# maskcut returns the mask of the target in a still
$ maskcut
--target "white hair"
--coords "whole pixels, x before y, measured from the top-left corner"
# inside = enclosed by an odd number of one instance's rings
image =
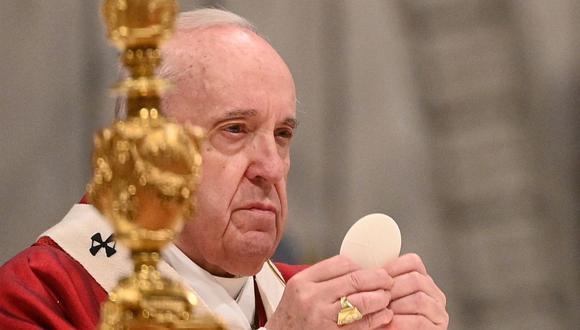
[[[200,30],[218,26],[232,26],[253,31],[255,32],[254,26],[244,18],[231,12],[223,10],[211,8],[206,8],[180,13],[176,21],[176,31],[187,31]],[[181,69],[174,66],[174,63],[168,60],[163,60],[158,72],[159,72],[160,77],[172,82],[176,76],[183,73]],[[163,58],[167,59],[167,55]]]
[[[231,12],[224,10],[212,8],[206,8],[185,12],[179,13],[176,23],[176,29],[180,30],[199,29],[223,25],[232,25],[251,30],[255,32],[254,26],[244,18]]]
[[[218,26],[233,26],[249,30],[256,33],[255,27],[246,19],[234,13],[224,10],[212,8],[204,8],[180,13],[176,20],[175,31],[187,31],[200,30]],[[163,61],[158,71],[161,77],[171,82],[176,75],[181,72],[171,61]],[[123,96],[116,98],[115,111],[115,118],[120,119],[126,118],[126,98]],[[121,70],[120,75],[122,78],[126,77],[124,70]]]

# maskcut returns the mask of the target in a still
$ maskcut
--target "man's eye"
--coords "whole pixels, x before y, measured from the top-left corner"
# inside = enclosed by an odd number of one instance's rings
[[[224,127],[224,131],[236,134],[243,133],[246,131],[243,125],[241,124],[231,124]]]
[[[286,139],[291,139],[293,135],[293,131],[292,129],[284,128],[285,129],[280,129],[276,131],[276,137],[278,137]]]

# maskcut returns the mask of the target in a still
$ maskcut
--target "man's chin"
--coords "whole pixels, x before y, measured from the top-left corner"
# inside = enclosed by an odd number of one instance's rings
[[[236,262],[229,265],[226,270],[230,274],[238,277],[241,276],[251,276],[255,275],[262,269],[263,265],[267,258],[262,259],[253,260],[240,260],[240,262]]]
[[[252,235],[250,236],[257,236],[250,240],[246,240],[242,243],[235,247],[230,255],[233,256],[230,260],[228,269],[225,269],[230,273],[239,276],[249,276],[254,275],[260,271],[264,263],[273,255],[275,248],[270,236],[264,237],[264,235]]]

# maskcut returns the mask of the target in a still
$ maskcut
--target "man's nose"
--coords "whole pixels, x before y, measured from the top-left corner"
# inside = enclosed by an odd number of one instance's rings
[[[246,176],[253,181],[263,181],[272,184],[281,180],[285,175],[287,163],[284,155],[280,153],[279,149],[274,136],[265,136],[256,136],[250,148],[249,163],[246,173]]]

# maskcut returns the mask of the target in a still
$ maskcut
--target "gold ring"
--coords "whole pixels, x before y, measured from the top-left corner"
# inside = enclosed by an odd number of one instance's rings
[[[357,307],[353,306],[351,302],[344,296],[340,298],[341,309],[338,314],[337,323],[340,326],[349,324],[362,319],[363,315],[360,312]]]

